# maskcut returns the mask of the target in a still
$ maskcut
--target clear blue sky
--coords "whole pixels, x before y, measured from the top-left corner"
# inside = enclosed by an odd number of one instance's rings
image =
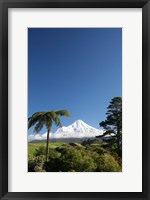
[[[79,119],[83,120],[86,123],[96,128],[99,128],[99,122],[105,119],[106,108],[113,97],[122,96],[122,28],[29,28],[28,31],[28,116],[31,116],[34,112],[66,109],[70,112],[71,116],[70,118],[65,117],[61,117],[63,126],[67,126]],[[52,132],[58,129],[53,125]],[[29,129],[29,133],[33,133],[33,129]],[[41,132],[42,133],[46,132],[44,128]]]

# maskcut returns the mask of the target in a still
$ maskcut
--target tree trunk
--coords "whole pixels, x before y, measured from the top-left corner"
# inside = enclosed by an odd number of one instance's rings
[[[48,158],[48,150],[49,142],[49,138],[50,130],[48,130],[47,135],[47,139],[46,152],[46,162]]]

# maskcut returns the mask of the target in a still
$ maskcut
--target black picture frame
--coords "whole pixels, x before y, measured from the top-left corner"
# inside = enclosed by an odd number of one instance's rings
[[[23,199],[21,200],[30,199],[71,199],[78,200],[87,198],[91,200],[96,198],[109,200],[118,198],[123,200],[130,199],[136,199],[141,200],[146,199],[150,199],[150,149],[149,145],[150,139],[150,125],[149,121],[150,117],[150,104],[149,106],[150,98],[150,4],[149,0],[0,0],[0,41],[1,45],[0,52],[1,59],[0,60],[0,195],[1,199]],[[87,192],[89,193],[81,192],[59,192],[57,193],[53,192],[47,193],[49,192],[8,192],[8,125],[8,97],[9,99],[8,90],[8,8],[142,8],[142,135],[142,166],[142,192],[111,192],[107,193],[103,192]]]

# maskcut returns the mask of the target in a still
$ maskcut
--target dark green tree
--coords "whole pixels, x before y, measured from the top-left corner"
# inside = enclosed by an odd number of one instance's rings
[[[100,126],[104,128],[105,132],[104,132],[103,136],[106,135],[112,135],[112,132],[117,141],[117,151],[119,156],[123,155],[122,154],[122,98],[120,97],[113,97],[115,98],[111,99],[109,106],[107,107],[106,120],[99,123]]]
[[[51,128],[53,123],[54,122],[57,126],[62,127],[62,125],[59,117],[57,116],[65,116],[69,117],[70,115],[68,111],[66,110],[61,110],[57,111],[53,110],[49,112],[37,112],[32,115],[28,120],[28,129],[32,127],[32,126],[36,126],[34,128],[34,132],[39,133],[41,129],[42,129],[44,125],[45,126],[47,130],[47,137],[46,154],[46,160],[47,162],[48,152],[49,140]]]

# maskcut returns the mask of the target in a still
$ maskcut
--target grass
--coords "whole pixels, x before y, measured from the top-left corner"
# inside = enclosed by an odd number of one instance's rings
[[[45,146],[46,148],[46,142],[38,142],[36,143],[28,143],[28,154],[29,156],[33,156],[36,150],[37,149],[41,146]],[[49,148],[50,148],[54,149],[63,145],[63,144],[67,144],[63,142],[52,142],[54,143],[50,142],[49,144]],[[84,148],[84,146],[82,146],[82,145],[78,143],[74,143],[77,147],[82,148]]]
[[[36,150],[37,148],[38,150],[39,146],[43,146],[41,145],[46,146],[46,142],[40,142],[36,143],[28,143],[28,155],[32,156],[32,154],[33,156]],[[65,143],[62,142],[57,142],[53,143],[49,143],[49,147],[51,148],[55,148],[54,149],[62,145],[63,144]]]
[[[28,154],[29,156],[33,156],[36,150],[37,149],[41,146],[45,146],[46,148],[46,142],[40,142],[34,143],[30,142],[29,144],[28,142]],[[65,145],[63,144],[67,144],[64,142],[50,142],[49,144],[49,148],[55,149],[56,148]],[[97,143],[94,143],[87,145],[92,148],[98,147],[102,147],[106,148],[108,145],[108,143],[102,143],[104,144]],[[82,149],[86,148],[85,146],[76,142],[70,143],[71,147],[73,143],[74,148],[78,148]]]

